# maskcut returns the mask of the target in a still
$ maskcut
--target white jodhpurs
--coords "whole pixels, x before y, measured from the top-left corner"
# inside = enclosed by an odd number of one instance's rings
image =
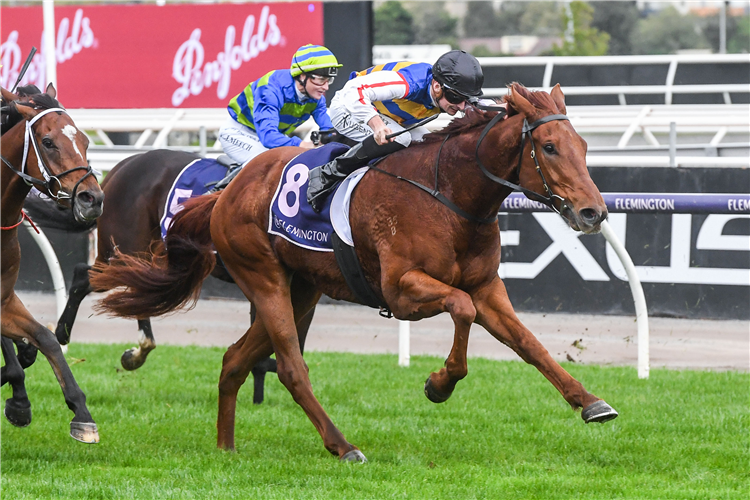
[[[344,105],[339,105],[334,101],[329,108],[329,113],[333,125],[336,130],[343,135],[355,141],[361,142],[373,134],[373,130],[367,125],[356,120],[347,109]],[[420,142],[425,134],[430,132],[425,126],[421,126],[397,136],[393,139],[407,148],[412,141]],[[386,125],[395,133],[404,130],[405,127],[399,124],[390,117],[380,114],[380,117]]]
[[[263,146],[256,132],[248,127],[237,122],[229,116],[226,121],[219,131],[218,139],[225,153],[234,161],[243,165],[268,149]]]

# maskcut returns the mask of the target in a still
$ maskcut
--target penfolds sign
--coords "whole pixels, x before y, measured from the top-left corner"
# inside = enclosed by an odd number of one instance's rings
[[[57,78],[61,101],[69,108],[120,108],[223,107],[250,82],[271,70],[288,67],[295,50],[303,44],[323,44],[323,21],[322,4],[318,2],[291,2],[285,3],[142,5],[93,5],[59,6],[55,8],[55,58],[57,62]],[[21,83],[32,83],[43,89],[47,84],[43,36],[43,7],[4,7],[0,19],[0,84],[7,89],[13,86],[32,46],[38,49]]]

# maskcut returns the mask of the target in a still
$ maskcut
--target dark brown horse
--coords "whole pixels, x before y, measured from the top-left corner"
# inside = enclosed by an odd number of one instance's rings
[[[20,246],[18,240],[18,228],[25,216],[22,210],[24,201],[32,186],[63,206],[79,221],[93,220],[101,214],[104,196],[88,163],[86,156],[88,139],[55,99],[56,91],[51,84],[45,93],[30,96],[27,103],[18,101],[15,95],[2,88],[3,99],[11,104],[13,113],[20,115],[20,120],[3,134],[1,175],[2,183],[2,349],[6,364],[3,374],[13,389],[13,398],[6,400],[5,415],[16,426],[27,426],[31,420],[30,404],[24,386],[23,368],[14,352],[13,342],[33,345],[47,357],[60,384],[68,407],[74,412],[70,434],[77,440],[88,443],[99,442],[97,428],[86,406],[84,394],[77,384],[54,335],[34,319],[14,292],[20,265]]]
[[[356,188],[350,210],[350,222],[357,255],[373,293],[400,319],[414,321],[448,311],[455,324],[454,344],[443,368],[431,374],[425,384],[425,393],[433,403],[448,400],[458,382],[467,375],[466,351],[471,323],[478,323],[543,374],[574,409],[581,408],[585,422],[602,422],[616,417],[618,413],[567,373],[518,319],[497,271],[500,261],[500,236],[496,215],[509,190],[507,179],[543,196],[528,192],[554,206],[573,229],[589,233],[597,232],[608,211],[588,173],[585,161],[586,145],[567,120],[563,95],[557,85],[550,94],[530,91],[515,83],[506,99],[511,117],[497,125],[496,113],[472,110],[444,131],[385,159],[378,166],[382,171],[369,171]],[[356,302],[332,254],[309,251],[268,233],[269,206],[285,164],[301,151],[294,148],[280,148],[255,158],[222,194],[194,199],[175,219],[166,241],[166,252],[154,255],[150,262],[119,255],[109,266],[97,266],[92,273],[92,284],[105,290],[124,286],[100,301],[103,308],[120,316],[159,315],[196,299],[202,280],[214,265],[214,245],[238,286],[257,309],[257,322],[225,353],[219,384],[218,447],[233,449],[237,392],[256,362],[275,351],[279,378],[316,427],[327,450],[343,460],[366,461],[364,456],[335,426],[313,394],[306,365],[301,355],[295,325],[316,303],[323,292],[335,298]],[[448,202],[442,205],[415,186],[383,171],[426,185],[435,183]]]

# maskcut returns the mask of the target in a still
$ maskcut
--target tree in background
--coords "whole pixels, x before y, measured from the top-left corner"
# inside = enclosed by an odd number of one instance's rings
[[[634,1],[623,2],[599,1],[593,1],[588,3],[594,8],[593,19],[591,23],[592,27],[606,33],[610,36],[608,48],[608,54],[613,55],[623,55],[632,54],[632,46],[631,42],[632,34],[637,25],[639,17],[639,12]]]
[[[572,39],[565,38],[561,46],[555,44],[553,48],[554,55],[561,56],[586,56],[605,55],[608,50],[608,44],[610,35],[595,28],[591,27],[594,9],[589,5],[581,1],[574,1],[570,3],[570,14],[564,8],[562,19],[564,27],[568,25],[572,14],[573,30]]]
[[[449,44],[454,47],[457,47],[457,35],[458,19],[451,16],[444,8],[444,2],[414,2],[413,4],[418,10],[414,12],[417,19],[417,30],[415,38],[415,43],[420,44]]]
[[[557,36],[566,27],[561,24],[562,19],[561,14],[561,8],[558,2],[546,1],[536,1],[532,2],[519,2],[523,4],[523,13],[519,20],[519,26],[520,34],[538,36],[542,37],[547,36]]]
[[[528,6],[525,2],[509,1],[504,1],[500,7],[500,11],[495,15],[495,19],[500,36],[511,35],[521,35],[521,20]]]
[[[478,1],[474,2],[469,2],[466,14],[463,20],[464,31],[467,38],[484,37],[497,37],[505,35],[500,29],[500,23],[491,2],[487,1]]]
[[[693,15],[682,16],[674,7],[668,7],[653,15],[639,21],[631,39],[634,54],[673,54],[679,50],[692,49],[704,49],[711,47],[699,27],[699,24]]]
[[[409,45],[414,43],[414,22],[412,14],[398,1],[387,1],[374,11],[374,43],[378,45]]]
[[[750,47],[748,41],[750,41],[750,26],[748,26],[748,16],[740,17],[735,17],[727,13],[726,20],[726,36],[727,44],[726,48],[728,53],[746,52],[750,51]],[[720,18],[718,14],[701,18],[700,27],[703,33],[711,47],[712,51],[716,53],[720,53]],[[746,41],[744,45],[744,51],[741,40],[744,39]],[[736,42],[732,43],[733,39]],[[744,19],[744,25],[742,24]]]
[[[750,52],[750,16],[745,16],[738,19],[736,23],[737,29],[734,35],[730,39],[728,36],[727,47],[727,51],[730,53],[746,53]]]

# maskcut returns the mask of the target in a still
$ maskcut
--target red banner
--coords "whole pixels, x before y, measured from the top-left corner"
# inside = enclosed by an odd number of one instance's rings
[[[57,78],[61,101],[68,108],[122,108],[223,107],[251,81],[274,69],[288,68],[295,49],[307,43],[323,44],[323,11],[321,2],[282,3],[143,5],[95,5],[59,6],[55,8]],[[2,7],[0,23],[0,82],[5,89],[13,86],[32,46],[38,50],[21,84],[33,83],[43,90],[46,86],[42,7]]]

